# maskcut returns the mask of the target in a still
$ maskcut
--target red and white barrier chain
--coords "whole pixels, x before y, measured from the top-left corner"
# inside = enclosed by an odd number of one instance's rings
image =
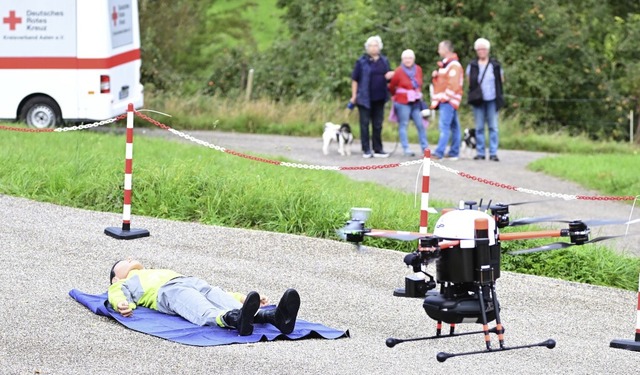
[[[201,140],[183,132],[177,130],[173,128],[139,112],[135,112],[138,117],[160,128],[168,131],[175,135],[205,147],[213,149],[220,152],[251,160],[279,166],[301,169],[314,170],[348,171],[361,170],[374,170],[394,168],[420,164],[424,161],[421,159],[397,163],[380,164],[361,166],[332,166],[285,162],[255,156],[232,150]]]
[[[286,162],[264,158],[228,149],[205,141],[173,128],[135,110],[136,116],[183,139],[220,152],[254,161],[286,167],[310,170],[349,171],[376,170],[388,169],[423,164],[423,159],[395,163],[367,165],[363,166],[333,166]],[[454,169],[438,163],[431,160],[430,165],[449,173],[474,181],[499,188],[538,196],[568,200],[613,201],[634,201],[636,196],[599,196],[575,195],[541,191],[519,187],[494,181]],[[124,114],[114,118],[89,124],[52,129],[33,129],[0,125],[0,130],[6,130],[22,132],[65,132],[92,128],[114,123],[128,116]]]
[[[122,115],[109,119],[88,124],[84,124],[75,126],[54,128],[45,128],[41,129],[18,127],[0,125],[0,130],[14,131],[18,132],[35,133],[65,132],[89,129],[111,124],[126,118],[126,114],[122,114]]]
[[[553,198],[557,198],[565,200],[580,200],[603,201],[632,201],[637,198],[634,196],[598,196],[578,195],[574,195],[541,191],[524,188],[498,182],[476,176],[436,163],[432,161],[432,165],[440,169],[477,182],[496,187],[507,190],[510,190],[538,196]]]
[[[405,162],[375,165],[359,166],[328,166],[285,162],[258,157],[227,149],[196,138],[180,131],[174,129],[169,126],[136,111],[137,116],[145,120],[158,127],[168,131],[178,136],[193,142],[216,150],[225,153],[245,158],[251,160],[282,166],[302,169],[343,171],[350,170],[369,170],[384,169],[423,164],[423,159],[414,160]],[[447,172],[481,183],[500,188],[543,197],[557,198],[565,200],[629,201],[634,200],[635,196],[598,196],[574,195],[541,191],[524,188],[498,182],[472,175],[440,164],[431,160],[430,165]]]

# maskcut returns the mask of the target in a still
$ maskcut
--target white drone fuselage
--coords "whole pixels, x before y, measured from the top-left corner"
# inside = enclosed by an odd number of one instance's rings
[[[492,246],[496,243],[495,233],[497,233],[495,219],[491,216],[482,211],[466,209],[454,210],[442,215],[435,224],[434,235],[450,239],[460,239],[460,248],[472,248],[476,247],[474,240],[469,240],[475,237],[475,219],[487,219],[488,223],[489,241],[489,245]]]

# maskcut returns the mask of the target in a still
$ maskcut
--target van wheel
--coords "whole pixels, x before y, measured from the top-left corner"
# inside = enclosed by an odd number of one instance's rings
[[[41,129],[54,127],[62,123],[61,118],[61,112],[59,107],[53,99],[46,97],[40,96],[29,99],[22,108],[20,115],[20,120],[26,122],[28,126]]]

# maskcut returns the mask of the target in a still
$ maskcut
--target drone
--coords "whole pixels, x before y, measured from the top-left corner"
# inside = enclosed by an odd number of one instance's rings
[[[500,316],[500,305],[496,291],[496,283],[500,276],[501,256],[501,242],[506,241],[542,238],[568,238],[570,242],[556,242],[536,248],[514,251],[508,254],[517,255],[548,251],[599,242],[625,236],[606,236],[590,239],[591,227],[603,225],[624,224],[628,225],[639,221],[607,220],[560,220],[556,217],[525,218],[516,220],[510,220],[509,207],[533,202],[489,204],[485,206],[474,201],[461,201],[457,209],[443,209],[432,234],[367,228],[366,222],[371,213],[369,208],[351,208],[351,218],[337,233],[342,239],[354,243],[359,250],[366,237],[384,238],[402,241],[417,241],[417,249],[404,257],[404,263],[415,272],[406,278],[404,287],[394,290],[394,296],[423,299],[423,307],[428,317],[437,322],[435,336],[404,339],[388,338],[385,345],[391,348],[403,342],[430,340],[470,335],[483,335],[485,346],[483,350],[455,353],[441,352],[435,357],[441,363],[453,357],[538,347],[554,348],[557,342],[551,338],[538,343],[516,346],[506,346],[504,338],[505,329]],[[565,228],[554,230],[500,233],[500,229],[533,224],[551,222],[566,224]],[[482,330],[456,333],[456,325],[464,323],[481,324]],[[427,266],[435,261],[436,267],[435,276],[427,272]],[[497,335],[499,347],[493,348],[490,334]],[[449,324],[449,334],[443,334],[443,323]],[[489,329],[489,323],[495,321],[495,327]]]

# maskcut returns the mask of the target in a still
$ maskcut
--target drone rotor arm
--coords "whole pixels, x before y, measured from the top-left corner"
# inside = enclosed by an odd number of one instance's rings
[[[542,238],[555,238],[564,236],[562,230],[549,230],[547,231],[539,231],[525,232],[503,233],[499,233],[499,240],[504,241],[520,240]]]

